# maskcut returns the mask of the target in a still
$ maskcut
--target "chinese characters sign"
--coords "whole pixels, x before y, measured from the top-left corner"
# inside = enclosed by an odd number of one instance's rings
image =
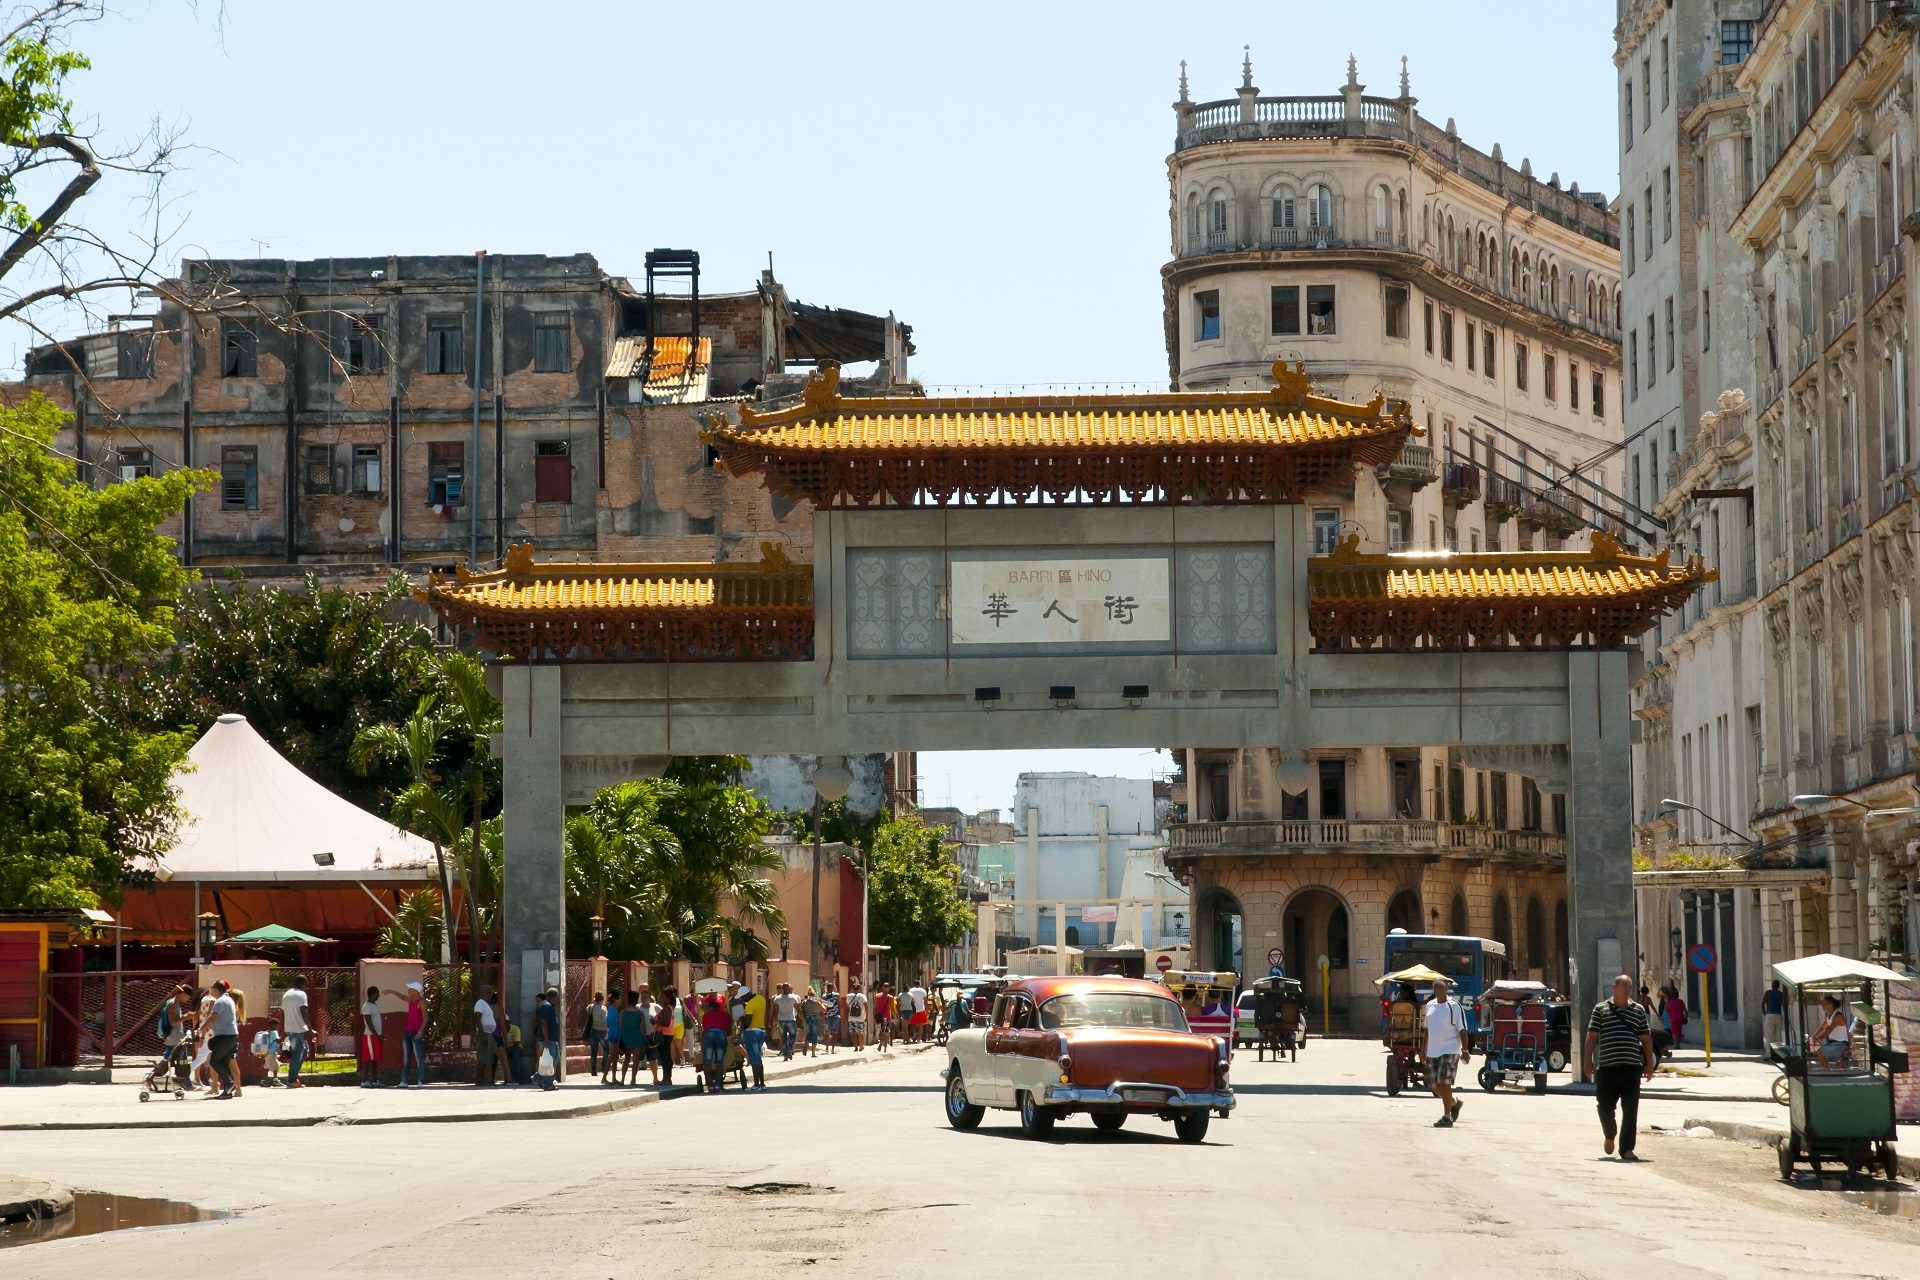
[[[953,646],[1045,643],[1080,644],[1141,642],[1164,643],[1170,641],[1169,570],[1165,559],[1105,559],[957,560],[951,564],[951,617]]]

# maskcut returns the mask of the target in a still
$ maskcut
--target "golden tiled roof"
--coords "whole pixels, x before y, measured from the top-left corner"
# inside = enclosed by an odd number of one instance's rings
[[[1419,432],[1405,403],[1378,397],[1366,404],[1351,404],[1312,394],[1304,367],[1277,363],[1272,388],[1214,392],[996,397],[841,396],[838,369],[823,367],[809,380],[799,403],[766,413],[741,405],[738,426],[715,418],[703,434],[723,467],[736,476],[764,471],[768,489],[792,498],[837,505],[940,505],[1001,499],[1020,502],[1039,492],[1057,501],[1297,501],[1307,488],[1349,475],[1354,464],[1375,465],[1397,457],[1403,444]]]
[[[1630,555],[1606,532],[1595,531],[1587,550],[1507,553],[1361,554],[1357,537],[1344,538],[1331,555],[1309,560],[1310,626],[1317,648],[1330,649],[1386,648],[1448,650],[1509,647],[1562,648],[1578,645],[1618,646],[1645,631],[1718,575],[1697,556],[1676,567],[1666,551],[1654,556]]]
[[[1648,557],[1627,553],[1606,532],[1595,532],[1587,551],[1359,554],[1357,537],[1344,538],[1331,556],[1312,558],[1308,565],[1314,601],[1471,601],[1573,599],[1588,600],[1658,594],[1678,589],[1687,592],[1718,576],[1697,557],[1675,568],[1667,551]]]
[[[732,607],[811,606],[811,566],[793,564],[777,544],[763,544],[763,560],[754,564],[661,563],[535,564],[529,543],[513,547],[498,571],[476,574],[459,567],[454,576],[434,575],[425,596],[446,614],[530,616],[664,610],[690,611]]]

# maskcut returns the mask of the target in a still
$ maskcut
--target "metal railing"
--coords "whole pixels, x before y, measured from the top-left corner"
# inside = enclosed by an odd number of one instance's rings
[[[1555,833],[1503,830],[1480,824],[1418,819],[1303,819],[1299,820],[1208,821],[1177,824],[1169,830],[1169,846],[1174,851],[1206,852],[1210,850],[1242,852],[1252,849],[1319,852],[1330,846],[1366,846],[1411,852],[1435,850],[1482,851],[1544,857],[1564,856],[1564,836]]]
[[[1454,462],[1445,466],[1443,492],[1445,498],[1460,503],[1471,502],[1480,496],[1482,487],[1479,467],[1475,464]]]

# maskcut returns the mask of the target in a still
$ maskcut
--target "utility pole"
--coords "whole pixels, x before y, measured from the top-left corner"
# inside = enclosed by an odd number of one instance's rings
[[[469,452],[463,468],[462,496],[468,507],[470,544],[469,569],[478,571],[479,525],[478,498],[480,490],[476,483],[480,450],[483,352],[482,339],[486,251],[476,251],[476,285],[472,344],[473,410]]]

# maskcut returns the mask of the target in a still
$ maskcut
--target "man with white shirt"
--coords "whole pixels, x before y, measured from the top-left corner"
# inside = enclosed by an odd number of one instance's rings
[[[304,989],[306,978],[297,974],[292,978],[290,988],[282,996],[283,1031],[290,1056],[288,1088],[304,1088],[300,1073],[307,1056],[309,1029],[307,1021],[309,998]]]
[[[1462,1108],[1462,1101],[1454,1097],[1453,1088],[1458,1066],[1468,1055],[1465,1042],[1466,1018],[1461,1003],[1450,1000],[1450,982],[1445,978],[1436,978],[1423,1016],[1426,1038],[1424,1055],[1431,1092],[1442,1102],[1443,1112],[1434,1127],[1453,1127]]]

